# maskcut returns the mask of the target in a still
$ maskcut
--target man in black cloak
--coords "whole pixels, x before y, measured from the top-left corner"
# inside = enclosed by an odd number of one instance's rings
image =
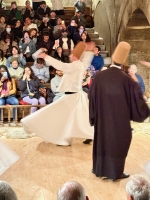
[[[150,115],[150,111],[142,96],[141,90],[138,84],[135,82],[126,74],[121,70],[121,65],[125,64],[131,47],[128,43],[124,42],[120,42],[117,47],[112,57],[113,63],[109,69],[104,71],[98,72],[95,77],[92,85],[89,92],[89,109],[90,121],[91,125],[94,125],[94,132],[93,155],[93,167],[92,171],[96,176],[101,177],[106,177],[114,180],[129,177],[129,174],[125,174],[124,171],[125,160],[129,149],[132,137],[131,127],[130,124],[130,120],[138,122],[142,122]]]

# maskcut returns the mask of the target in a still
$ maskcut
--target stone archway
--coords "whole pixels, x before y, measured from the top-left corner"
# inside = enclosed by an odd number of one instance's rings
[[[111,38],[110,40],[111,36],[110,25],[106,10],[106,9],[102,2],[99,2],[97,5],[94,15],[95,21],[94,19],[95,29],[99,34],[101,38],[102,37],[104,41],[105,46],[109,53],[111,52]]]
[[[131,44],[132,47],[131,50],[129,58],[129,64],[136,64],[138,68],[138,74],[140,74],[143,78],[146,86],[146,90],[149,91],[150,91],[150,78],[149,73],[150,75],[150,69],[146,67],[141,65],[139,62],[141,60],[145,60],[150,62],[150,26],[148,20],[145,15],[143,11],[139,8],[136,8],[129,19],[123,36],[120,40],[124,40]]]

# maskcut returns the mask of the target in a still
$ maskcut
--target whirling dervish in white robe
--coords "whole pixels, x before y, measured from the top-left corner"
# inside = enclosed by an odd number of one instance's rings
[[[70,138],[84,138],[93,139],[94,129],[90,126],[89,119],[89,103],[87,94],[82,89],[83,75],[85,71],[90,65],[94,55],[86,43],[80,42],[74,49],[70,55],[70,59],[73,63],[63,63],[43,53],[41,49],[36,52],[44,58],[47,66],[50,65],[59,70],[63,71],[64,73],[61,83],[58,88],[58,92],[64,92],[72,94],[67,94],[63,96],[59,99],[51,104],[22,119],[21,121],[24,128],[27,133],[35,133],[47,142],[53,143],[54,144],[67,146],[70,145]]]
[[[9,148],[4,144],[1,142],[0,143],[0,175],[1,175],[12,165],[19,159],[19,156],[15,153]]]

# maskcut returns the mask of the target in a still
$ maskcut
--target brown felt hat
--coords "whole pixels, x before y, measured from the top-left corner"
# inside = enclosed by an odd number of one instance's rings
[[[17,61],[18,63],[18,58],[17,57],[13,57],[10,61],[11,64],[13,61]]]
[[[79,42],[72,51],[71,53],[79,59],[80,59],[81,55],[82,55],[86,48],[86,43],[82,42]]]
[[[112,60],[117,63],[120,64],[124,64],[126,63],[129,52],[130,52],[131,46],[129,43],[122,41],[123,42],[119,42],[112,56]]]

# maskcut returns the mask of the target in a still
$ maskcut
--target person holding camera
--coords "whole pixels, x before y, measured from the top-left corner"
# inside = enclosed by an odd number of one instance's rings
[[[11,78],[10,74],[6,66],[2,65],[1,64],[0,71],[0,105],[10,104],[11,105],[19,105],[19,101],[18,100],[16,97],[16,83],[14,78]],[[13,108],[13,119],[15,122],[16,117],[15,113],[16,109],[17,108]],[[2,120],[1,112],[1,108],[0,111],[0,120]]]
[[[37,11],[37,15],[39,20],[42,20],[43,17],[48,17],[51,11],[52,10],[48,7],[50,6],[47,6],[45,1],[41,1],[41,5],[38,7]]]
[[[11,53],[12,51],[12,56],[8,57],[6,64],[7,68],[13,67],[12,66],[10,61],[13,59],[11,58],[15,58],[14,57],[18,59],[18,63],[20,67],[24,68],[26,64],[26,59],[21,52],[19,55],[19,50],[16,46],[12,46],[12,50]]]
[[[32,54],[36,52],[36,46],[35,42],[31,39],[30,40],[29,34],[26,30],[24,33],[24,35],[23,39],[21,39],[19,43],[19,46],[22,50],[23,55],[24,53],[24,57],[25,57],[27,62],[32,62],[34,61],[32,57]]]
[[[18,81],[18,86],[21,91],[21,97],[23,101],[33,105],[44,104],[46,104],[46,100],[45,99],[42,95],[42,93],[40,97],[39,89],[40,85],[40,81],[38,77],[35,76],[33,70],[29,67],[25,67],[23,75],[23,78]],[[32,113],[36,111],[38,109],[35,107],[31,107],[31,108],[30,112]],[[38,95],[38,96],[36,95],[37,93]]]

